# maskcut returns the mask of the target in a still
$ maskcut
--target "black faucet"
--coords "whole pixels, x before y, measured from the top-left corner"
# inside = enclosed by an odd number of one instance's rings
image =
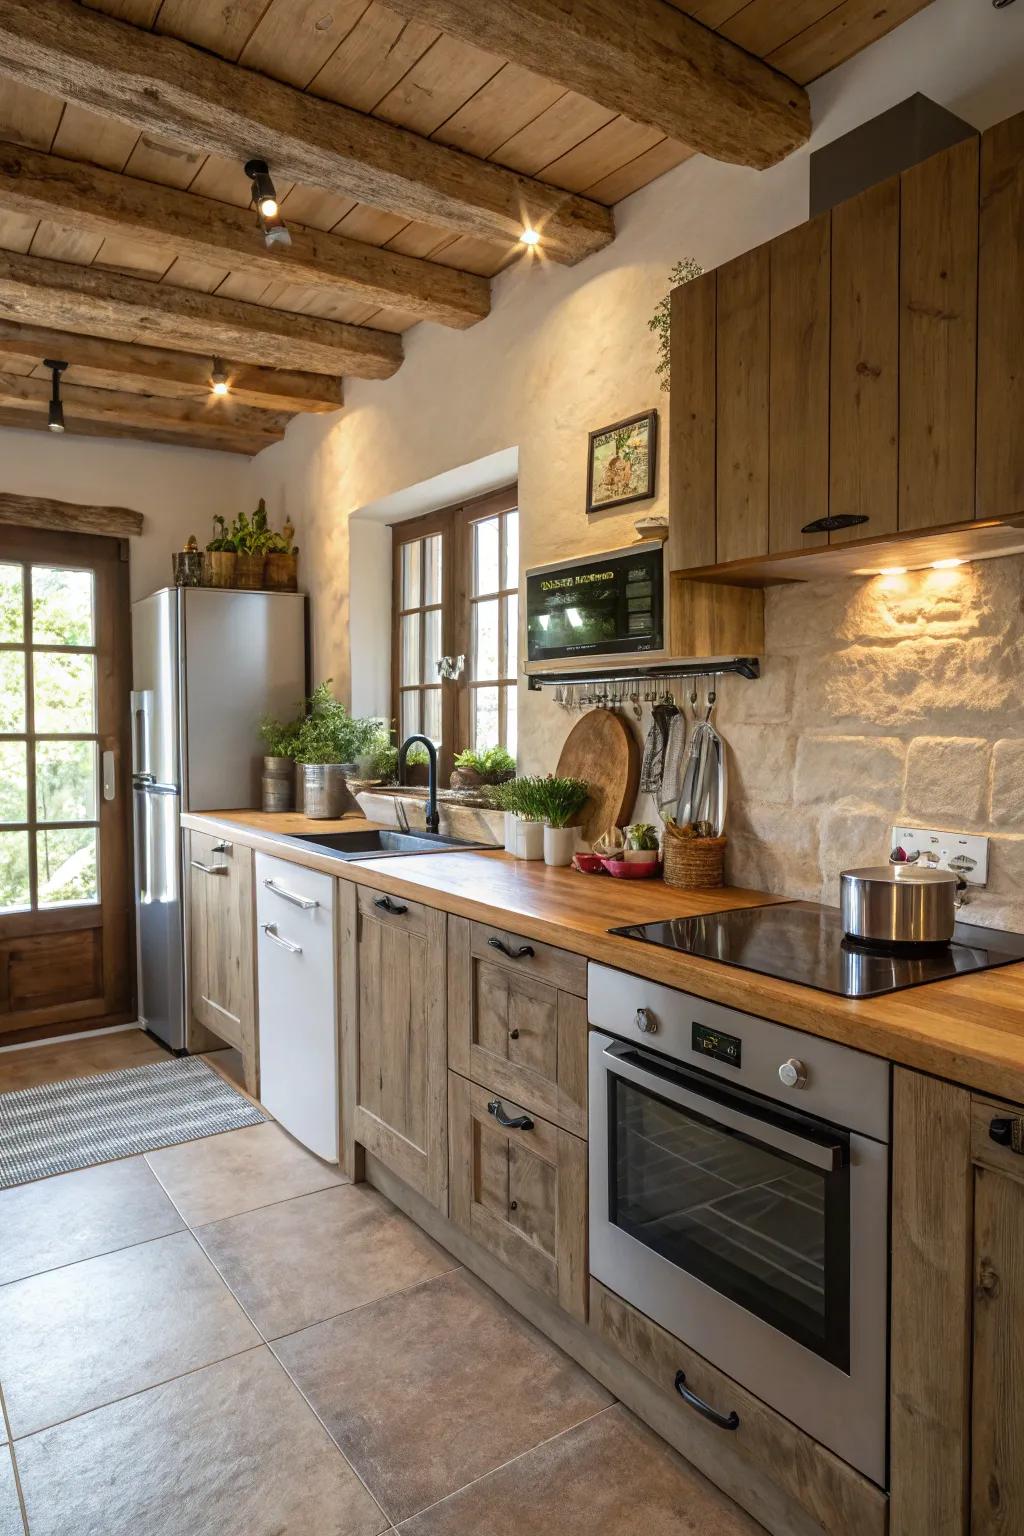
[[[433,740],[422,734],[414,734],[407,737],[399,747],[397,776],[399,785],[405,785],[406,761],[409,748],[417,742],[425,746],[428,756],[428,795],[426,815],[426,831],[436,834],[439,832],[439,817],[437,797],[437,750]]]

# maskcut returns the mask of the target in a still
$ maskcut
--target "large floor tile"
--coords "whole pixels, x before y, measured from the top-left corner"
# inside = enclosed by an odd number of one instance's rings
[[[0,1284],[182,1230],[182,1220],[142,1158],[132,1158],[64,1174],[0,1192]]]
[[[10,1452],[6,1447],[0,1446],[0,1536],[24,1536],[24,1530]]]
[[[273,1123],[269,1122],[146,1154],[147,1161],[188,1224],[197,1226],[347,1181],[337,1169],[313,1156]]]
[[[557,1532],[559,1536],[727,1536],[765,1536],[762,1529],[621,1407],[616,1406],[515,1460],[399,1527],[400,1536],[520,1536],[524,1531]]]
[[[32,1536],[244,1536],[375,1536],[387,1528],[387,1521],[268,1351],[262,1347],[96,1411],[18,1443],[18,1457]]]
[[[276,1342],[274,1349],[394,1523],[417,1512],[542,1441],[605,1408],[612,1401],[604,1389],[462,1269]]]
[[[260,1331],[269,1339],[289,1333],[425,1281],[457,1267],[457,1262],[368,1185],[341,1185],[250,1212],[198,1229],[197,1237]]]
[[[183,1232],[16,1282],[0,1289],[0,1377],[15,1438],[241,1351],[259,1341],[256,1332],[190,1233]]]

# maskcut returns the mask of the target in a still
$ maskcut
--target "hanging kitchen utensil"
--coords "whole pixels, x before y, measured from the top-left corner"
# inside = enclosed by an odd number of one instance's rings
[[[691,737],[689,754],[677,803],[675,820],[679,827],[692,827],[700,837],[717,837],[722,835],[726,811],[728,786],[724,742],[711,722],[716,700],[714,688],[709,691],[704,720],[697,723]]]
[[[659,800],[659,810],[662,815],[675,815],[676,805],[680,794],[687,734],[687,720],[684,710],[678,710],[668,719],[668,731]]]
[[[667,753],[673,721],[680,713],[674,704],[656,703],[652,710],[652,721],[645,747],[640,786],[641,791],[652,794],[660,801],[665,775]]]

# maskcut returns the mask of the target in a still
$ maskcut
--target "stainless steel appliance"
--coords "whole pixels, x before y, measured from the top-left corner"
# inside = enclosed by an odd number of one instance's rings
[[[590,1263],[596,1278],[881,1486],[886,1478],[887,1317],[890,1071],[884,1060],[594,963],[589,967],[590,1071]],[[726,1433],[736,1427],[734,1402],[701,1402],[676,1380],[682,1397]]]
[[[529,569],[526,573],[527,649],[529,663],[638,655],[651,659],[664,654],[665,639],[666,585],[665,545],[656,539],[622,549]]]
[[[957,922],[950,944],[890,949],[846,938],[839,909],[806,902],[782,902],[774,904],[616,928],[613,933],[848,997],[869,997],[1024,960],[1024,935]]]
[[[178,588],[161,590],[132,606],[133,675],[132,738],[139,1021],[174,1050],[184,1050],[187,1001],[182,894],[188,872],[183,868],[180,811],[249,808],[259,805],[262,748],[256,727],[263,713],[293,713],[307,691],[305,596],[292,594]]]
[[[840,908],[844,933],[851,939],[890,945],[948,944],[953,935],[956,918],[956,901],[960,880],[951,872],[898,864],[845,870],[840,877]]]

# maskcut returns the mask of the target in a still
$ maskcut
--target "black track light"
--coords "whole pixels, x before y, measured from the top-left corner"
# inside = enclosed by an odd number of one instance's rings
[[[51,399],[48,410],[48,427],[50,431],[61,433],[65,432],[65,426],[60,384],[61,375],[68,366],[67,361],[44,359],[44,367],[50,369],[52,374],[52,388]]]
[[[277,245],[287,246],[291,244],[291,237],[281,214],[273,181],[266,161],[262,159],[250,159],[244,167],[245,173],[251,180],[251,199],[256,211],[266,244],[270,247]]]

